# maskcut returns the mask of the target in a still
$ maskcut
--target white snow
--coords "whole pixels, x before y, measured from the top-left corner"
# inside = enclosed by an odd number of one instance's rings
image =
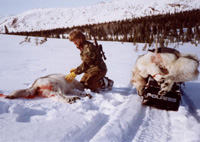
[[[7,142],[78,142],[76,141],[91,142],[200,142],[200,97],[199,93],[200,79],[196,81],[187,82],[184,90],[185,94],[179,109],[177,112],[160,110],[153,108],[142,106],[140,97],[136,93],[136,89],[129,84],[131,77],[131,71],[138,56],[147,52],[142,50],[144,44],[139,44],[139,51],[135,53],[135,46],[131,43],[109,42],[98,41],[103,47],[107,58],[106,63],[108,67],[108,71],[107,76],[115,81],[113,91],[97,94],[87,90],[85,91],[92,94],[94,99],[83,98],[73,104],[69,104],[57,101],[53,98],[21,99],[11,100],[0,98],[0,142]],[[55,73],[59,73],[68,74],[71,68],[77,67],[81,62],[78,50],[74,44],[65,39],[52,39],[48,38],[48,41],[41,45],[36,46],[35,41],[35,37],[31,37],[31,43],[26,42],[19,44],[26,37],[22,36],[0,35],[0,93],[7,95],[18,89],[27,88],[39,77]],[[200,58],[200,48],[189,43],[178,46],[181,52],[197,54]],[[81,75],[75,77],[80,81]],[[172,43],[169,47],[175,47]],[[43,39],[39,37],[39,41]]]
[[[110,2],[99,3],[93,6],[82,7],[76,8],[43,8],[33,9],[25,12],[18,15],[6,18],[0,19],[0,33],[5,33],[5,24],[10,32],[34,31],[47,30],[59,28],[63,28],[76,26],[81,25],[101,23],[121,20],[130,19],[134,18],[160,14],[173,13],[182,11],[186,11],[200,8],[200,4],[199,0],[114,0]]]

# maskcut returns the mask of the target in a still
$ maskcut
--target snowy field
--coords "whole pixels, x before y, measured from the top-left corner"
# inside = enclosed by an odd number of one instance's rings
[[[160,110],[153,108],[142,106],[140,97],[136,93],[135,88],[130,85],[131,71],[138,56],[147,52],[142,50],[144,44],[138,44],[140,49],[136,52],[132,43],[108,42],[98,42],[102,44],[107,57],[106,63],[108,67],[108,71],[107,76],[115,81],[113,91],[98,94],[85,90],[93,95],[93,99],[82,98],[73,104],[69,104],[57,101],[53,98],[20,99],[8,100],[0,97],[0,142],[83,142],[161,142],[200,142],[200,97],[199,93],[200,83],[200,79],[196,81],[187,82],[184,89],[185,94],[182,98],[181,106],[177,112]],[[27,88],[39,77],[56,73],[68,74],[71,68],[77,67],[81,62],[78,49],[76,49],[75,45],[67,40],[57,39],[49,39],[44,44],[36,46],[34,37],[31,37],[31,43],[26,42],[19,44],[26,37],[20,36],[0,35],[0,94],[7,95],[16,90]],[[200,48],[190,44],[179,45],[179,51],[187,53],[196,53],[200,58]],[[76,79],[80,80],[82,75],[78,75]],[[43,39],[44,38],[39,38],[39,42]],[[175,45],[168,45],[172,47]]]

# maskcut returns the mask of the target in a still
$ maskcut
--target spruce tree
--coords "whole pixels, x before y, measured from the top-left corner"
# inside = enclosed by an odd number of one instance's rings
[[[136,45],[137,39],[138,38],[137,31],[134,31],[134,32],[133,45]]]
[[[5,34],[9,34],[9,32],[7,26],[5,24]]]
[[[192,37],[192,33],[193,35],[191,25],[189,23],[187,30],[186,37],[186,41],[188,41],[186,42],[191,41]]]

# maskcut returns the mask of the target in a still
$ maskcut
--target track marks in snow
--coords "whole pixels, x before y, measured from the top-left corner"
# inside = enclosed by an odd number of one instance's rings
[[[151,141],[158,142],[162,141],[165,142],[170,141],[171,137],[170,135],[171,133],[172,128],[169,115],[167,111],[159,110],[141,105],[141,101],[139,97],[136,93],[135,89],[131,88],[127,88],[129,89],[124,89],[124,91],[120,93],[128,97],[123,103],[118,106],[117,105],[116,113],[111,116],[108,121],[102,129],[97,134],[91,141],[100,141],[105,140],[112,141],[141,142],[153,142]]]
[[[71,132],[66,134],[61,141],[89,141],[93,141],[97,137],[101,136],[103,130],[106,129],[110,122],[115,117],[111,118],[109,117],[112,112],[114,116],[118,111],[119,107],[124,104],[127,98],[130,94],[132,90],[132,89],[128,87],[126,88],[113,88],[113,90],[108,92],[104,92],[99,94],[93,94],[93,99],[86,101],[81,103],[81,108],[73,108],[77,111],[85,113],[85,117],[80,119],[82,119],[86,122],[81,122],[80,126],[77,127],[72,130],[71,131]]]
[[[85,122],[81,124],[80,125],[80,126],[75,128],[71,133],[67,133],[63,139],[62,138],[61,142],[70,141],[79,142],[86,141],[90,141],[90,139],[92,139],[101,128],[107,123],[108,117],[107,115],[99,113],[96,114],[90,118],[82,118]]]
[[[159,110],[154,108],[143,106],[141,105],[141,101],[139,97],[136,93],[135,89],[131,88],[125,88],[127,89],[122,89],[121,94],[128,97],[123,103],[118,106],[117,107],[115,114],[109,118],[108,122],[105,125],[94,137],[91,141],[101,141],[107,139],[108,141],[112,141],[141,142],[161,142],[159,141],[167,142],[171,140],[171,136],[172,126],[170,121],[170,117],[169,112],[163,110]]]
[[[169,118],[168,112],[167,111],[159,110],[153,108],[147,107],[146,112],[145,118],[144,119],[137,133],[132,141],[141,142],[158,142],[163,141],[161,142],[166,142],[170,141],[171,137],[170,135],[172,130],[171,125]]]
[[[127,88],[127,89],[120,93],[126,97],[126,98],[123,102],[115,108],[115,113],[109,117],[108,121],[101,129],[91,140],[91,142],[102,141],[127,141],[125,142],[129,141],[126,139],[130,138],[130,135],[134,135],[135,131],[136,129],[136,132],[142,122],[144,115],[145,114],[140,112],[145,112],[145,108],[143,108],[140,104],[140,102],[137,95],[133,95],[133,92],[135,92],[135,90],[131,88]]]
[[[74,110],[80,117],[80,124],[72,125],[71,130],[69,131],[63,131],[64,134],[61,137],[60,141],[86,141],[90,142],[105,141],[112,141],[117,142],[121,141],[128,142],[165,142],[177,140],[175,135],[181,135],[177,132],[181,130],[179,130],[179,124],[175,123],[174,119],[177,119],[177,115],[180,115],[180,117],[185,117],[178,112],[173,112],[161,110],[144,106],[141,105],[141,101],[138,95],[136,95],[135,89],[127,87],[128,88],[114,88],[112,91],[100,94],[94,94],[94,98],[90,100],[86,98],[72,105],[67,105],[66,109],[73,112]],[[15,104],[13,100],[12,101],[13,103],[0,102],[0,108],[3,108],[3,111],[0,110],[0,114],[7,113],[15,114],[14,121],[26,123],[27,122],[35,122],[35,120],[39,122],[45,122],[51,117],[50,121],[54,120],[53,116],[58,117],[60,113],[59,107],[60,103],[54,102],[57,107],[55,111],[55,115],[47,113],[53,111],[45,105],[43,110],[39,105],[40,103],[35,104],[37,108],[31,105],[31,101],[25,105],[21,103],[23,102]],[[191,113],[187,115],[191,117],[192,112],[191,109],[187,111],[184,107],[182,107],[187,113]],[[183,131],[188,128],[183,122],[183,126],[180,127]],[[196,135],[195,136],[195,140],[198,139]],[[193,131],[190,133],[194,135]],[[197,127],[193,128],[197,130]],[[181,140],[185,140],[180,137]],[[40,109],[36,109],[39,107]],[[184,122],[187,120],[183,120]]]
[[[142,105],[139,110],[138,111],[138,112],[133,118],[130,122],[130,128],[126,131],[128,132],[124,137],[124,141],[129,142],[131,142],[134,138],[136,136],[137,132],[140,128],[140,127],[143,123],[144,119],[146,115],[146,107],[142,107]]]

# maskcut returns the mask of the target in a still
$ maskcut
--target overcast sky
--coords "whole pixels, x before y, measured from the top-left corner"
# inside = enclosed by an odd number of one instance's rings
[[[99,2],[104,1],[104,2],[109,1],[113,1],[111,0],[0,0],[0,15],[6,16],[9,15],[14,15],[19,14],[28,10],[35,8],[55,8],[72,7],[76,7],[89,6],[94,5]]]

